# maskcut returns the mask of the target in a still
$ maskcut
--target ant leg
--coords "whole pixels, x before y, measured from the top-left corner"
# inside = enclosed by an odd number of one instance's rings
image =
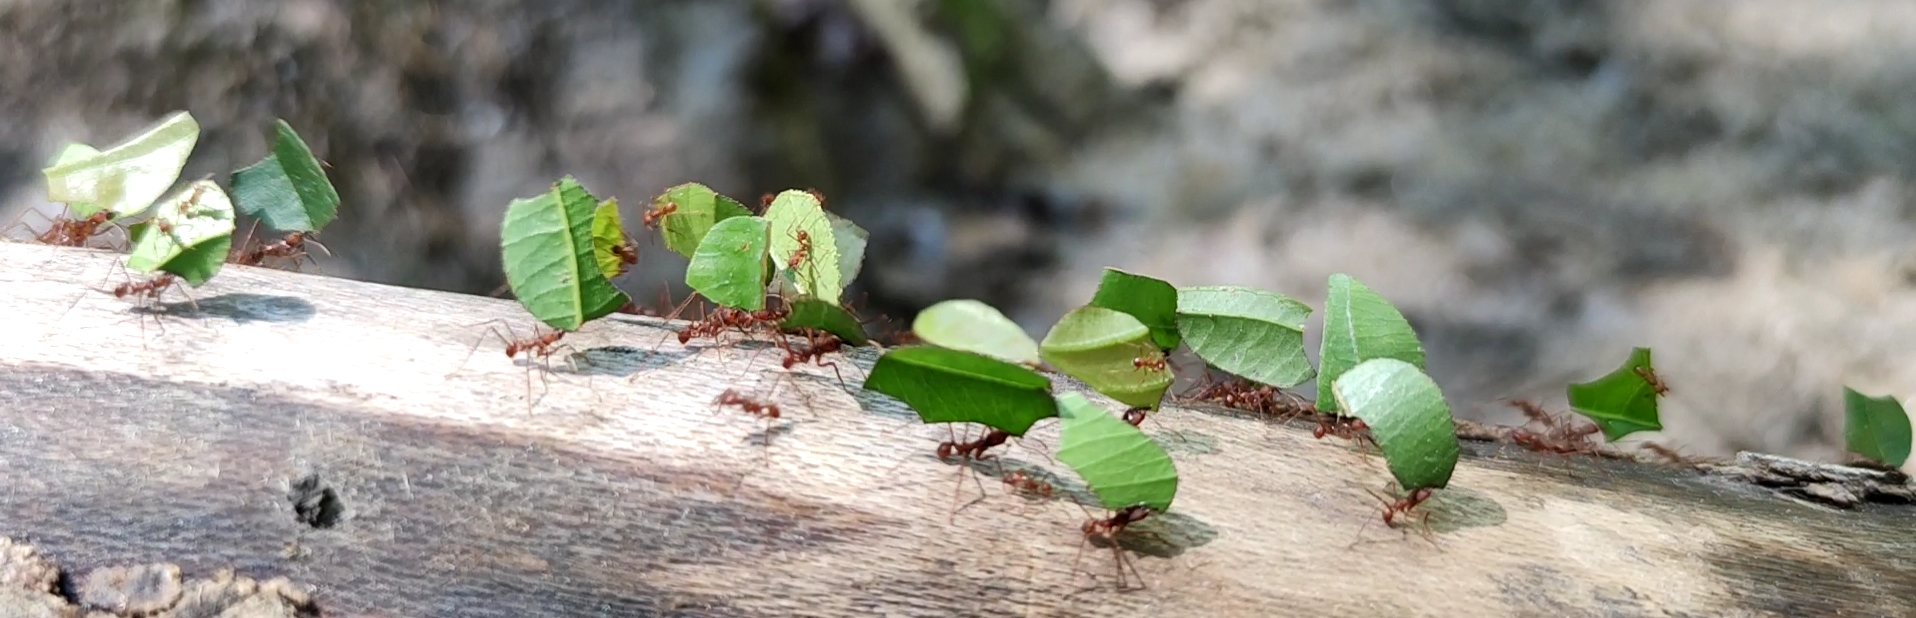
[[[459,366],[445,376],[448,379],[460,372],[470,359],[477,349],[486,340],[483,336],[473,344],[469,350],[468,354]],[[510,340],[503,335],[499,333],[496,327],[490,327],[488,332],[510,345]],[[474,325],[493,323],[505,324],[502,320],[496,319],[491,319]]]

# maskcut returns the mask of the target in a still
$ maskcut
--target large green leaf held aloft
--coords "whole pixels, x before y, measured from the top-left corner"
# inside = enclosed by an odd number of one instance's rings
[[[1415,332],[1398,310],[1382,297],[1348,275],[1337,273],[1330,277],[1324,312],[1324,328],[1319,357],[1317,406],[1320,411],[1335,413],[1338,409],[1331,386],[1341,374],[1362,362],[1378,358],[1391,358],[1407,362],[1420,369],[1424,368],[1425,355]]]
[[[832,221],[826,217],[821,202],[815,194],[800,190],[786,190],[776,195],[762,216],[771,223],[770,256],[779,272],[794,282],[799,294],[839,302],[845,282],[839,262],[838,245]]]
[[[667,248],[689,259],[693,256],[707,232],[720,221],[734,217],[747,216],[752,213],[736,201],[722,195],[699,183],[686,183],[667,190],[654,200],[650,212],[657,216],[655,223],[660,229]]]
[[[1089,304],[1128,313],[1149,328],[1155,345],[1163,352],[1177,348],[1181,341],[1177,326],[1178,290],[1166,281],[1107,267],[1104,271],[1100,284]]]
[[[1138,429],[1077,393],[1069,392],[1056,396],[1056,404],[1062,425],[1057,459],[1072,467],[1087,484],[1106,509],[1117,510],[1141,504],[1160,512],[1168,510],[1178,489],[1178,476],[1172,460],[1164,450]]]
[[[1303,349],[1303,329],[1311,309],[1301,302],[1273,293],[1240,286],[1201,286],[1178,289],[1178,329],[1185,343],[1202,359],[1219,369],[1255,382],[1279,388],[1289,388],[1310,379],[1315,373]]]
[[[1041,362],[1038,345],[1023,329],[997,309],[983,302],[971,299],[950,299],[935,304],[919,312],[913,320],[912,331],[923,342],[948,348],[969,351],[1016,363],[1036,365]]]
[[[1441,489],[1447,485],[1459,457],[1459,446],[1451,413],[1437,384],[1414,365],[1397,359],[1381,358],[1366,361],[1343,373],[1333,384],[1333,394],[1343,410],[1363,421],[1385,456],[1391,471],[1405,491],[1422,488]]]
[[[971,422],[981,424],[1021,437],[1036,421],[1057,415],[1058,411],[1051,397],[1049,380],[1030,369],[979,354],[927,345],[892,348],[878,359],[864,383],[864,388],[901,400],[917,412],[925,423]]]
[[[1608,441],[1614,441],[1635,432],[1661,430],[1656,388],[1647,377],[1654,375],[1650,348],[1636,347],[1622,365],[1608,374],[1592,381],[1567,385],[1567,395],[1572,409],[1590,419],[1601,428]]]
[[[1845,437],[1848,450],[1871,460],[1893,467],[1902,467],[1911,453],[1912,435],[1911,421],[1903,406],[1893,396],[1869,397],[1845,386],[1844,393],[1846,414]]]
[[[189,113],[182,111],[175,113],[143,132],[118,145],[85,157],[62,158],[53,166],[43,170],[50,201],[67,204],[71,207],[95,207],[110,210],[117,218],[135,214],[147,208],[173,185],[197,141],[201,128]]]
[[[1156,346],[1149,329],[1130,314],[1102,307],[1084,306],[1067,313],[1049,332],[1040,345],[1040,353],[1044,360],[1065,373],[1081,380],[1097,391],[1131,407],[1156,409],[1164,392],[1172,382],[1172,374],[1162,362],[1163,356]],[[1158,362],[1153,366],[1144,366],[1146,360]]]
[[[336,218],[340,198],[318,160],[285,120],[276,120],[273,143],[269,154],[263,160],[232,174],[233,199],[239,211],[258,219],[269,228],[287,232],[316,232]]]
[[[768,264],[769,222],[761,216],[729,217],[709,229],[688,263],[685,280],[688,286],[711,301],[728,307],[751,311],[763,309],[765,304]]]
[[[608,315],[628,302],[627,296],[609,283],[594,257],[592,224],[599,201],[569,175],[560,180],[547,192],[531,198],[513,200],[507,207],[502,226],[502,255],[508,283],[515,296],[532,315],[556,330],[573,331],[589,321]]]
[[[209,180],[201,180],[190,185],[161,204],[150,221],[137,225],[126,267],[130,271],[148,273],[160,270],[176,275],[196,287],[212,277],[226,260],[234,228],[234,208],[227,195],[217,184]]]

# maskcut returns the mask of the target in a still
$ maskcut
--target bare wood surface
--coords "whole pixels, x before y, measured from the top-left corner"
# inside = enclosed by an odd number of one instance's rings
[[[555,359],[554,374],[529,373],[492,338],[465,359],[494,318],[525,332],[534,320],[506,301],[232,266],[155,321],[101,290],[124,280],[111,253],[0,243],[0,535],[32,543],[78,578],[99,565],[168,562],[197,577],[228,568],[261,580],[284,576],[307,586],[327,616],[1735,616],[1916,616],[1916,508],[1870,501],[1840,510],[1789,497],[1734,475],[1608,460],[1540,458],[1472,441],[1450,487],[1433,502],[1432,541],[1381,526],[1375,490],[1390,482],[1382,460],[1307,430],[1219,410],[1168,408],[1144,425],[1175,457],[1183,482],[1172,512],[1137,525],[1131,542],[1148,589],[1115,592],[1112,553],[1080,544],[1085,511],[1069,499],[1031,500],[1012,495],[990,475],[963,484],[961,501],[984,498],[951,515],[959,469],[932,456],[946,429],[924,426],[902,405],[856,388],[873,353],[836,359],[852,389],[840,389],[829,368],[779,369],[779,352],[749,343],[733,348],[682,348],[656,320],[614,315],[564,338],[582,360],[577,372]],[[1057,433],[1047,421],[1002,460],[1079,490],[1069,470],[1045,456]],[[775,399],[786,412],[767,434],[765,422],[711,405],[727,387]],[[330,527],[309,522],[328,489],[341,510]]]

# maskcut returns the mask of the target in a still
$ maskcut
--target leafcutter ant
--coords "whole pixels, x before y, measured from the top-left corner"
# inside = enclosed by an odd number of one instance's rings
[[[297,268],[299,258],[305,258],[316,265],[304,248],[306,244],[312,244],[330,256],[330,251],[317,241],[309,238],[311,232],[292,232],[278,240],[268,243],[262,243],[256,240],[250,240],[251,247],[242,250],[231,256],[229,261],[235,264],[251,266],[261,266],[269,258],[278,258],[291,260]],[[163,232],[169,231],[162,227]]]
[[[558,343],[569,331],[555,329],[543,333],[536,326],[529,337],[519,338],[509,324],[502,323],[507,332],[501,333],[496,327],[488,329],[489,333],[505,343],[505,355],[510,359],[518,358],[522,353],[527,354],[526,375],[527,407],[529,415],[535,400],[531,394],[531,384],[533,369],[532,359],[538,359],[545,372],[551,373],[550,356],[567,347]],[[480,341],[475,342],[460,366],[461,370],[484,340],[483,336]],[[548,388],[545,375],[541,373],[540,378],[542,393]],[[568,357],[567,363],[574,362]],[[455,369],[454,375],[460,370]]]
[[[1633,371],[1643,379],[1653,390],[1656,396],[1667,396],[1670,390],[1667,384],[1657,374],[1653,368],[1647,367],[1634,367]]]
[[[986,454],[987,450],[1004,444],[1011,437],[1008,432],[993,428],[976,440],[961,442],[955,437],[938,445],[935,452],[940,461],[950,460],[954,455],[960,458],[959,478],[954,486],[952,498],[953,508],[948,519],[949,524],[957,511],[962,510],[957,504],[959,494],[962,487],[963,471],[975,462],[992,459],[996,456]],[[979,483],[980,499],[983,499],[983,485]],[[974,483],[978,482],[974,476]]]
[[[1551,415],[1539,405],[1527,400],[1511,400],[1508,404],[1519,409],[1529,420],[1524,426],[1510,431],[1510,440],[1532,451],[1562,455],[1593,452],[1594,448],[1586,438],[1601,431],[1600,427],[1588,421],[1565,420],[1560,416]],[[1528,429],[1532,425],[1539,426],[1538,430]]]
[[[664,202],[666,203],[656,205],[642,214],[641,219],[644,227],[656,229],[665,217],[675,212],[679,206],[675,203],[671,202]]]
[[[1030,496],[1051,498],[1055,490],[1051,484],[1035,478],[1023,470],[1014,470],[1005,474],[1001,480],[1014,491]]]
[[[1140,426],[1143,421],[1147,419],[1148,408],[1138,407],[1133,407],[1128,409],[1124,412],[1122,417],[1124,421],[1135,427]]]
[[[748,414],[764,419],[766,423],[764,434],[764,445],[768,450],[772,437],[772,423],[781,417],[781,410],[777,404],[746,396],[733,389],[726,389],[714,401],[714,405],[722,407],[729,406],[736,407]],[[769,450],[766,455],[769,459]]]
[[[1421,526],[1420,535],[1435,546],[1437,544],[1430,530],[1428,512],[1411,513],[1413,510],[1433,497],[1435,489],[1427,487],[1421,487],[1410,491],[1407,495],[1400,497],[1370,489],[1364,490],[1382,503],[1381,517],[1387,528],[1398,528],[1399,519],[1409,520],[1414,517]],[[1359,531],[1360,538],[1364,528],[1368,526],[1368,521]]]
[[[788,261],[787,266],[788,270],[796,269],[808,256],[811,249],[811,240],[807,231],[803,230],[796,230],[794,237],[798,244]]]
[[[1137,370],[1148,370],[1158,372],[1168,371],[1168,360],[1164,353],[1150,344],[1142,344],[1140,356],[1134,357],[1133,364]]]
[[[840,351],[845,343],[839,337],[813,329],[805,328],[804,332],[808,345],[802,349],[793,349],[787,344],[787,355],[782,361],[782,366],[787,370],[798,364],[809,362],[821,367],[830,367],[842,388],[847,388],[837,365],[833,362],[823,360],[824,355]]]
[[[1129,526],[1150,517],[1155,511],[1144,505],[1133,505],[1116,511],[1108,518],[1093,518],[1084,522],[1080,528],[1083,538],[1073,562],[1075,572],[1085,544],[1095,542],[1107,545],[1111,548],[1118,577],[1117,589],[1122,590],[1126,588],[1126,568],[1136,578],[1140,589],[1147,587],[1141,574],[1131,562],[1117,537]]]

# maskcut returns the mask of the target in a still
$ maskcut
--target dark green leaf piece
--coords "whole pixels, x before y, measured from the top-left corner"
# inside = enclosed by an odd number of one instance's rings
[[[1178,288],[1178,329],[1186,345],[1209,364],[1221,370],[1258,383],[1280,388],[1290,388],[1311,378],[1315,372],[1303,348],[1304,324],[1311,311],[1307,305],[1278,294],[1241,286],[1201,286]]]
[[[1013,436],[1021,436],[1038,420],[1057,415],[1057,407],[1051,397],[1049,380],[1028,368],[975,353],[924,345],[893,348],[879,358],[864,383],[864,388],[899,399],[912,408],[927,423],[973,422],[1001,430]]]
[[[1872,397],[1864,395],[1846,386],[1844,392],[1846,414],[1845,437],[1848,450],[1871,460],[1893,467],[1903,467],[1911,452],[1912,430],[1910,418],[1898,400],[1892,396]]]
[[[532,315],[554,329],[573,332],[586,323],[612,313],[629,301],[626,295],[608,282],[594,257],[592,231],[594,213],[599,201],[571,176],[565,176],[547,192],[531,198],[516,199],[508,205],[501,228],[502,256],[509,286],[518,300]]]
[[[1148,328],[1129,314],[1104,307],[1084,306],[1067,313],[1050,331],[1039,346],[1043,360],[1067,374],[1082,380],[1092,388],[1130,407],[1156,409],[1174,376],[1166,369],[1141,368],[1136,361],[1141,357],[1162,358]]]
[[[843,307],[817,298],[802,298],[789,304],[790,313],[781,323],[782,329],[811,328],[818,329],[836,336],[848,345],[857,346],[866,345],[869,341],[863,327],[853,315]]]
[[[984,302],[973,299],[948,299],[937,303],[919,312],[913,319],[912,332],[924,342],[948,348],[977,352],[1010,362],[1037,365],[1041,360],[1037,343],[1023,329],[997,309]]]
[[[764,308],[768,266],[769,223],[763,217],[749,216],[733,217],[721,221],[707,232],[686,268],[687,285],[716,304],[754,312]]]
[[[1569,384],[1567,388],[1568,399],[1573,410],[1589,418],[1601,428],[1609,442],[1637,432],[1661,430],[1656,391],[1644,374],[1653,372],[1650,348],[1636,347],[1622,365],[1608,374],[1593,381]]]
[[[652,207],[655,211],[670,205],[674,209],[657,221],[665,243],[670,250],[689,258],[693,256],[707,232],[720,221],[734,217],[751,215],[750,211],[736,201],[719,194],[702,184],[686,183],[667,190],[654,200]]]
[[[1397,359],[1381,358],[1366,361],[1345,372],[1333,384],[1333,392],[1343,409],[1364,422],[1386,457],[1389,468],[1405,491],[1421,488],[1441,489],[1447,485],[1459,457],[1459,446],[1451,413],[1438,385],[1414,365]]]
[[[1342,373],[1364,361],[1379,358],[1400,359],[1423,370],[1425,361],[1424,351],[1412,327],[1391,303],[1348,275],[1337,273],[1330,277],[1324,312],[1324,330],[1319,355],[1317,407],[1321,411],[1333,413],[1338,410],[1330,386]]]
[[[1138,429],[1074,391],[1056,396],[1056,405],[1061,421],[1061,435],[1056,457],[1074,469],[1107,510],[1116,510],[1142,504],[1160,513],[1169,509],[1178,489],[1178,477],[1173,461],[1161,447]]]
[[[1150,329],[1152,338],[1159,350],[1168,351],[1177,348],[1181,342],[1177,324],[1178,290],[1166,281],[1113,268],[1106,267],[1099,286],[1089,304],[1130,314]]]
[[[177,275],[196,288],[219,270],[226,260],[234,228],[234,209],[226,193],[214,181],[202,180],[188,186],[172,197],[160,203],[151,221],[135,239],[126,263],[127,270],[146,273],[161,271]],[[215,242],[218,246],[195,250]]]
[[[232,174],[233,199],[239,211],[256,218],[272,229],[288,232],[316,232],[335,219],[340,199],[334,187],[325,174],[322,165],[288,123],[282,119],[275,122],[274,141],[271,151],[263,160]]]

